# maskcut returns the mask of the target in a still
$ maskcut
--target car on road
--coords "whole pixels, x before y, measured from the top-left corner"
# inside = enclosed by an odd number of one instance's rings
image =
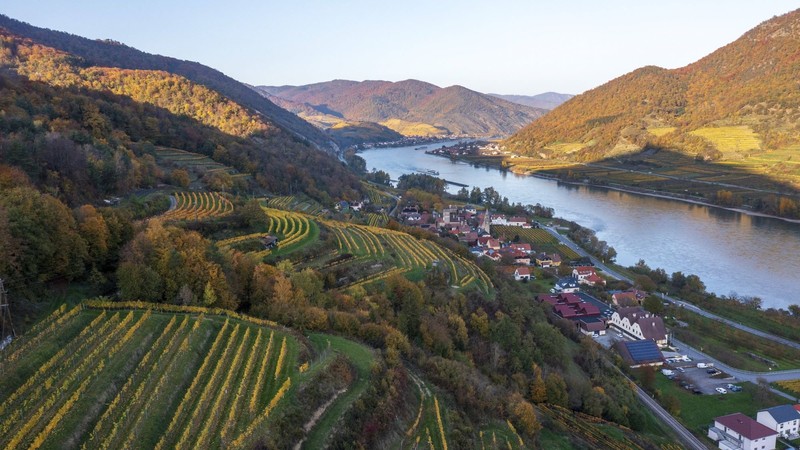
[[[678,367],[676,370],[682,373],[686,372],[684,371],[686,370],[682,367]]]
[[[726,388],[718,387],[714,389],[717,390],[715,391],[721,394],[726,394],[727,392]]]

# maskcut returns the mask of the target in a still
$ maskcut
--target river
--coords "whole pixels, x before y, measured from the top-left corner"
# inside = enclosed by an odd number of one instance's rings
[[[759,296],[763,301],[763,307],[785,308],[790,304],[800,304],[797,291],[800,286],[800,224],[673,200],[586,186],[579,186],[482,167],[427,154],[411,147],[366,150],[359,154],[366,160],[368,169],[376,168],[388,172],[392,179],[419,170],[436,170],[443,179],[482,188],[492,186],[512,203],[533,204],[537,203],[554,208],[557,216],[574,221],[597,232],[598,238],[607,241],[618,253],[617,262],[628,267],[643,258],[650,267],[660,267],[671,273],[679,271],[700,276],[709,291],[722,295]],[[450,143],[440,143],[427,146],[433,148]],[[460,188],[450,186],[449,191],[454,192]]]

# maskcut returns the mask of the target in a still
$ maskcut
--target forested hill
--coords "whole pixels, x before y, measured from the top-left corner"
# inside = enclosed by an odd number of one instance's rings
[[[304,86],[283,86],[279,87],[261,86],[256,88],[263,93],[279,97],[315,110],[317,114],[352,121],[363,121],[379,123],[405,135],[422,134],[462,134],[488,136],[509,135],[531,121],[540,117],[547,111],[516,104],[459,86],[441,88],[432,84],[416,80],[407,80],[398,82],[333,80]],[[296,113],[309,116],[308,110],[297,109]]]
[[[92,66],[82,58],[12,34],[0,28],[0,111],[0,163],[22,169],[37,187],[52,193],[65,203],[73,205],[111,195],[124,195],[137,188],[152,186],[167,179],[169,175],[161,173],[154,160],[156,146],[170,147],[203,154],[242,173],[251,174],[251,185],[239,189],[261,188],[274,192],[304,191],[326,203],[342,198],[357,198],[358,180],[332,156],[314,148],[288,132],[213,90],[177,75],[161,71],[134,70]]]
[[[752,152],[787,149],[800,142],[800,92],[797,88],[797,75],[800,70],[800,14],[798,10],[762,23],[736,40],[694,63],[682,68],[670,70],[650,66],[638,69],[572,99],[511,137],[506,143],[512,151],[547,157],[564,157],[567,149],[571,159],[587,161],[616,155],[622,150],[634,151],[648,146],[676,149],[705,160],[746,158]],[[725,135],[730,129],[755,133],[755,140],[726,147]]]
[[[86,66],[110,67],[124,69],[165,71],[183,77],[197,84],[203,85],[227,97],[235,102],[260,114],[263,120],[271,122],[301,137],[326,150],[334,150],[335,144],[317,128],[287,111],[277,106],[242,83],[216,70],[196,62],[186,61],[164,56],[149,54],[117,42],[105,40],[93,40],[63,32],[36,27],[0,14],[0,27],[16,35],[81,58]]]

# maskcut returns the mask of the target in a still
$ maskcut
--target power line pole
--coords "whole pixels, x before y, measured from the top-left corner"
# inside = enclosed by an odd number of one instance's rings
[[[10,307],[8,301],[7,292],[4,287],[4,283],[2,279],[0,279],[0,349],[5,348],[16,336],[14,329],[10,311]]]

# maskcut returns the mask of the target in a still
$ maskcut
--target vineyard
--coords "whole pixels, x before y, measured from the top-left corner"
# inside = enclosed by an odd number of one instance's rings
[[[417,414],[415,420],[407,430],[403,439],[404,444],[403,448],[427,448],[441,450],[447,450],[448,446],[444,420],[442,418],[443,412],[447,412],[440,404],[437,396],[432,394],[430,389],[426,383],[412,374],[411,379],[416,386],[420,396],[419,400],[420,402]]]
[[[291,210],[315,216],[319,216],[325,213],[326,211],[320,204],[315,201],[308,199],[302,199],[295,196],[284,196],[280,197],[275,197],[267,201],[266,205],[272,208],[287,210]]]
[[[292,336],[260,325],[258,320],[195,313],[203,308],[186,308],[187,312],[165,313],[152,309],[116,309],[117,304],[96,302],[93,309],[85,305],[71,309],[60,308],[0,354],[5,376],[0,391],[0,444],[4,448],[61,448],[65,446],[89,448],[248,448],[268,429],[271,413],[280,407],[298,373],[297,357],[300,345]],[[179,306],[167,305],[174,310],[181,310]]]
[[[286,253],[294,250],[313,240],[318,236],[319,230],[317,224],[306,215],[293,212],[269,208],[262,208],[269,217],[267,231],[247,234],[217,241],[217,246],[221,248],[231,247],[249,241],[257,240],[266,235],[274,235],[280,239],[276,249],[264,249],[251,253],[257,258],[262,258],[274,252],[279,253]]]
[[[177,192],[171,197],[172,207],[165,213],[161,217],[166,220],[200,220],[221,217],[232,213],[234,208],[232,202],[220,194],[215,192],[193,192]]]
[[[791,391],[795,395],[800,395],[800,379],[796,379],[792,380],[779,381],[775,383],[784,390]]]
[[[625,450],[644,449],[639,445],[635,432],[629,429],[615,425],[598,418],[554,405],[539,405],[539,409],[547,419],[558,424],[560,429],[569,430],[574,438],[580,439],[587,448],[603,448],[615,450]]]
[[[322,221],[335,236],[340,253],[370,258],[393,257],[399,268],[406,270],[431,267],[437,265],[448,274],[452,286],[465,287],[473,283],[486,293],[492,285],[489,277],[473,263],[430,241],[419,240],[406,233],[380,228],[333,221]],[[369,280],[370,282],[390,276],[397,271],[386,271],[379,276]]]
[[[517,236],[524,242],[530,243],[534,252],[539,253],[543,252],[550,253],[558,253],[568,260],[576,259],[580,257],[577,253],[568,247],[560,243],[557,239],[544,229],[536,228],[527,228],[497,225],[493,225],[491,230],[500,236],[504,236],[508,239],[512,239]]]

